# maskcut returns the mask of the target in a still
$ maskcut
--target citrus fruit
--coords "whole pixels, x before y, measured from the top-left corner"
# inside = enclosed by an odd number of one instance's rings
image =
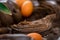
[[[16,0],[16,3],[20,8],[22,5],[26,0]]]
[[[41,35],[37,33],[30,33],[26,35],[33,38],[33,40],[43,40]]]
[[[31,15],[33,10],[33,5],[31,1],[26,1],[22,4],[21,9],[21,11],[23,16],[27,17]]]

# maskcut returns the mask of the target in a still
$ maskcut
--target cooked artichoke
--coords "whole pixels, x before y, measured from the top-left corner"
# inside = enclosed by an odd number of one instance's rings
[[[13,20],[11,15],[5,14],[4,13],[0,11],[0,16],[1,24],[4,26],[8,26],[12,24],[13,24]]]
[[[13,20],[11,14],[12,14],[10,10],[2,3],[0,3],[0,16],[1,24],[4,26],[8,26],[12,24],[13,24]]]
[[[13,19],[15,23],[17,23],[21,21],[22,17],[20,10],[20,8],[18,8],[18,7],[15,3],[10,0],[8,0],[8,1],[5,5],[11,10]]]

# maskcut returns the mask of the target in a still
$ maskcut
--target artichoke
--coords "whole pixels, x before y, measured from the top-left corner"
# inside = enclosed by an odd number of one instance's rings
[[[2,3],[0,3],[0,16],[1,24],[4,26],[8,26],[12,24],[13,24],[13,20],[11,14],[12,14],[10,10]]]
[[[22,19],[22,14],[21,16],[20,8],[15,4],[17,3],[15,3],[10,0],[8,0],[8,1],[5,5],[10,9],[12,13],[12,17],[15,23],[19,23]]]

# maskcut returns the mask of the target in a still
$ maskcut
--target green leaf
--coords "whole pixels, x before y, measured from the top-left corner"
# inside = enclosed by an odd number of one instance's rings
[[[2,3],[0,3],[0,11],[4,12],[5,14],[9,14],[10,16],[11,12],[8,8],[9,7],[7,7]]]

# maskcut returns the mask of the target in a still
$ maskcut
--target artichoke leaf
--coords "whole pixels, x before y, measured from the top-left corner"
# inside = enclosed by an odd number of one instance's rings
[[[7,8],[9,7],[7,7],[2,3],[0,3],[0,11],[6,14],[12,15],[11,11]]]

